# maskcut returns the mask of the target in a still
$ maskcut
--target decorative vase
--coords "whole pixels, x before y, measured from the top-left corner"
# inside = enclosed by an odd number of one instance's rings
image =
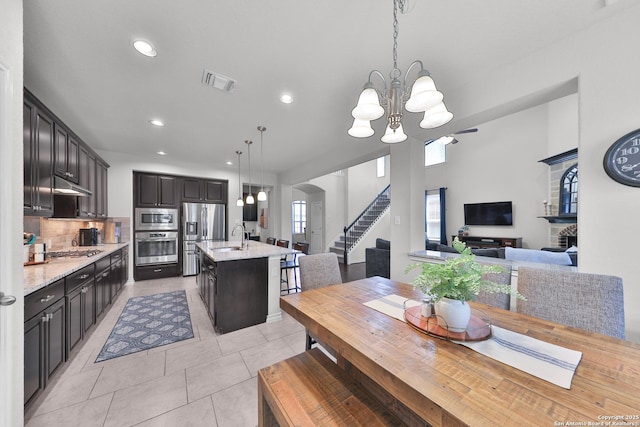
[[[469,304],[465,301],[446,298],[441,298],[435,305],[435,312],[438,317],[438,325],[452,332],[464,332],[466,329],[469,323],[471,315],[471,310]]]

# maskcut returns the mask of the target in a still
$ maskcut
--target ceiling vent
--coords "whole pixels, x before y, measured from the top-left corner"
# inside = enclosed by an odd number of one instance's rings
[[[227,92],[232,92],[235,90],[236,82],[235,80],[227,76],[204,69],[202,80],[202,84]]]

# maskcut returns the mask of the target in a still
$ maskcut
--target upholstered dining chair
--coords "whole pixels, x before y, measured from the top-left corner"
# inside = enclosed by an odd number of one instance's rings
[[[303,256],[299,258],[299,266],[301,282],[301,290],[302,292],[327,286],[342,283],[342,279],[336,253],[322,253]],[[309,350],[315,341],[310,335],[307,329],[306,349]]]
[[[276,243],[276,239],[273,237],[267,237],[266,242],[266,244],[275,245]]]
[[[490,293],[482,291],[476,296],[475,301],[507,310],[510,310],[510,303],[511,295],[500,293]],[[483,275],[482,278],[499,284],[507,285],[511,284],[511,266],[503,266],[506,271],[499,273],[492,273]],[[487,265],[491,265],[488,262]]]
[[[517,301],[517,312],[579,328],[623,339],[625,338],[624,300],[623,295],[623,282],[620,277],[596,274],[518,267],[518,291],[525,296],[526,301]]]

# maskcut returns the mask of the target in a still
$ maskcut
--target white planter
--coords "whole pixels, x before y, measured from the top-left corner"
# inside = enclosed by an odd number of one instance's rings
[[[471,313],[470,305],[465,301],[456,300],[447,298],[441,298],[435,305],[435,312],[438,317],[438,324],[442,327],[447,329],[452,332],[464,332],[469,324]]]

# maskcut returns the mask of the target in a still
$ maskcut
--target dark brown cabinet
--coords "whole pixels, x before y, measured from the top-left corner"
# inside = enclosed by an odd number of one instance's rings
[[[64,293],[64,278],[43,289],[25,297],[24,354],[24,402],[27,406],[45,387],[51,376],[62,366],[66,359],[66,351],[65,340],[66,334],[65,321],[66,315]]]
[[[176,207],[176,178],[169,176],[141,173],[135,173],[135,182],[136,186],[135,191],[135,207]]]
[[[53,159],[54,137],[54,122],[52,116],[26,92],[23,107],[23,147],[24,209],[24,214],[50,217],[53,213]]]
[[[95,286],[95,295],[96,305],[95,303],[96,319],[97,319],[103,314],[105,310],[111,303],[111,266],[109,257],[106,257],[96,263]]]
[[[65,278],[66,320],[67,342],[67,356],[84,337],[85,333],[95,324],[95,291],[94,282],[95,278],[94,269],[94,263]]]
[[[71,134],[59,123],[55,123],[55,134],[54,151],[55,155],[54,170],[55,174],[72,182],[77,184],[79,181],[79,141]]]
[[[96,218],[96,209],[95,194],[96,180],[95,176],[96,172],[96,157],[86,147],[81,146],[79,150],[79,185],[90,190],[93,194],[89,196],[78,197],[78,216],[88,218]]]
[[[257,258],[214,262],[206,256],[201,257],[200,293],[215,329],[221,333],[226,333],[265,322],[268,308],[267,296],[268,292],[268,258]]]
[[[107,164],[96,158],[96,186],[94,195],[96,204],[96,217],[105,219],[108,215],[108,200],[107,202],[108,194],[108,168]]]
[[[196,202],[219,203],[226,203],[227,197],[227,181],[210,180],[204,179],[186,177],[181,179],[181,200],[184,202]]]
[[[24,405],[29,406],[46,386],[49,380],[68,359],[72,350],[85,339],[87,332],[98,322],[97,309],[101,315],[122,289],[128,275],[127,271],[128,263],[125,259],[128,254],[128,245],[121,249],[53,283],[26,296],[24,302]]]

